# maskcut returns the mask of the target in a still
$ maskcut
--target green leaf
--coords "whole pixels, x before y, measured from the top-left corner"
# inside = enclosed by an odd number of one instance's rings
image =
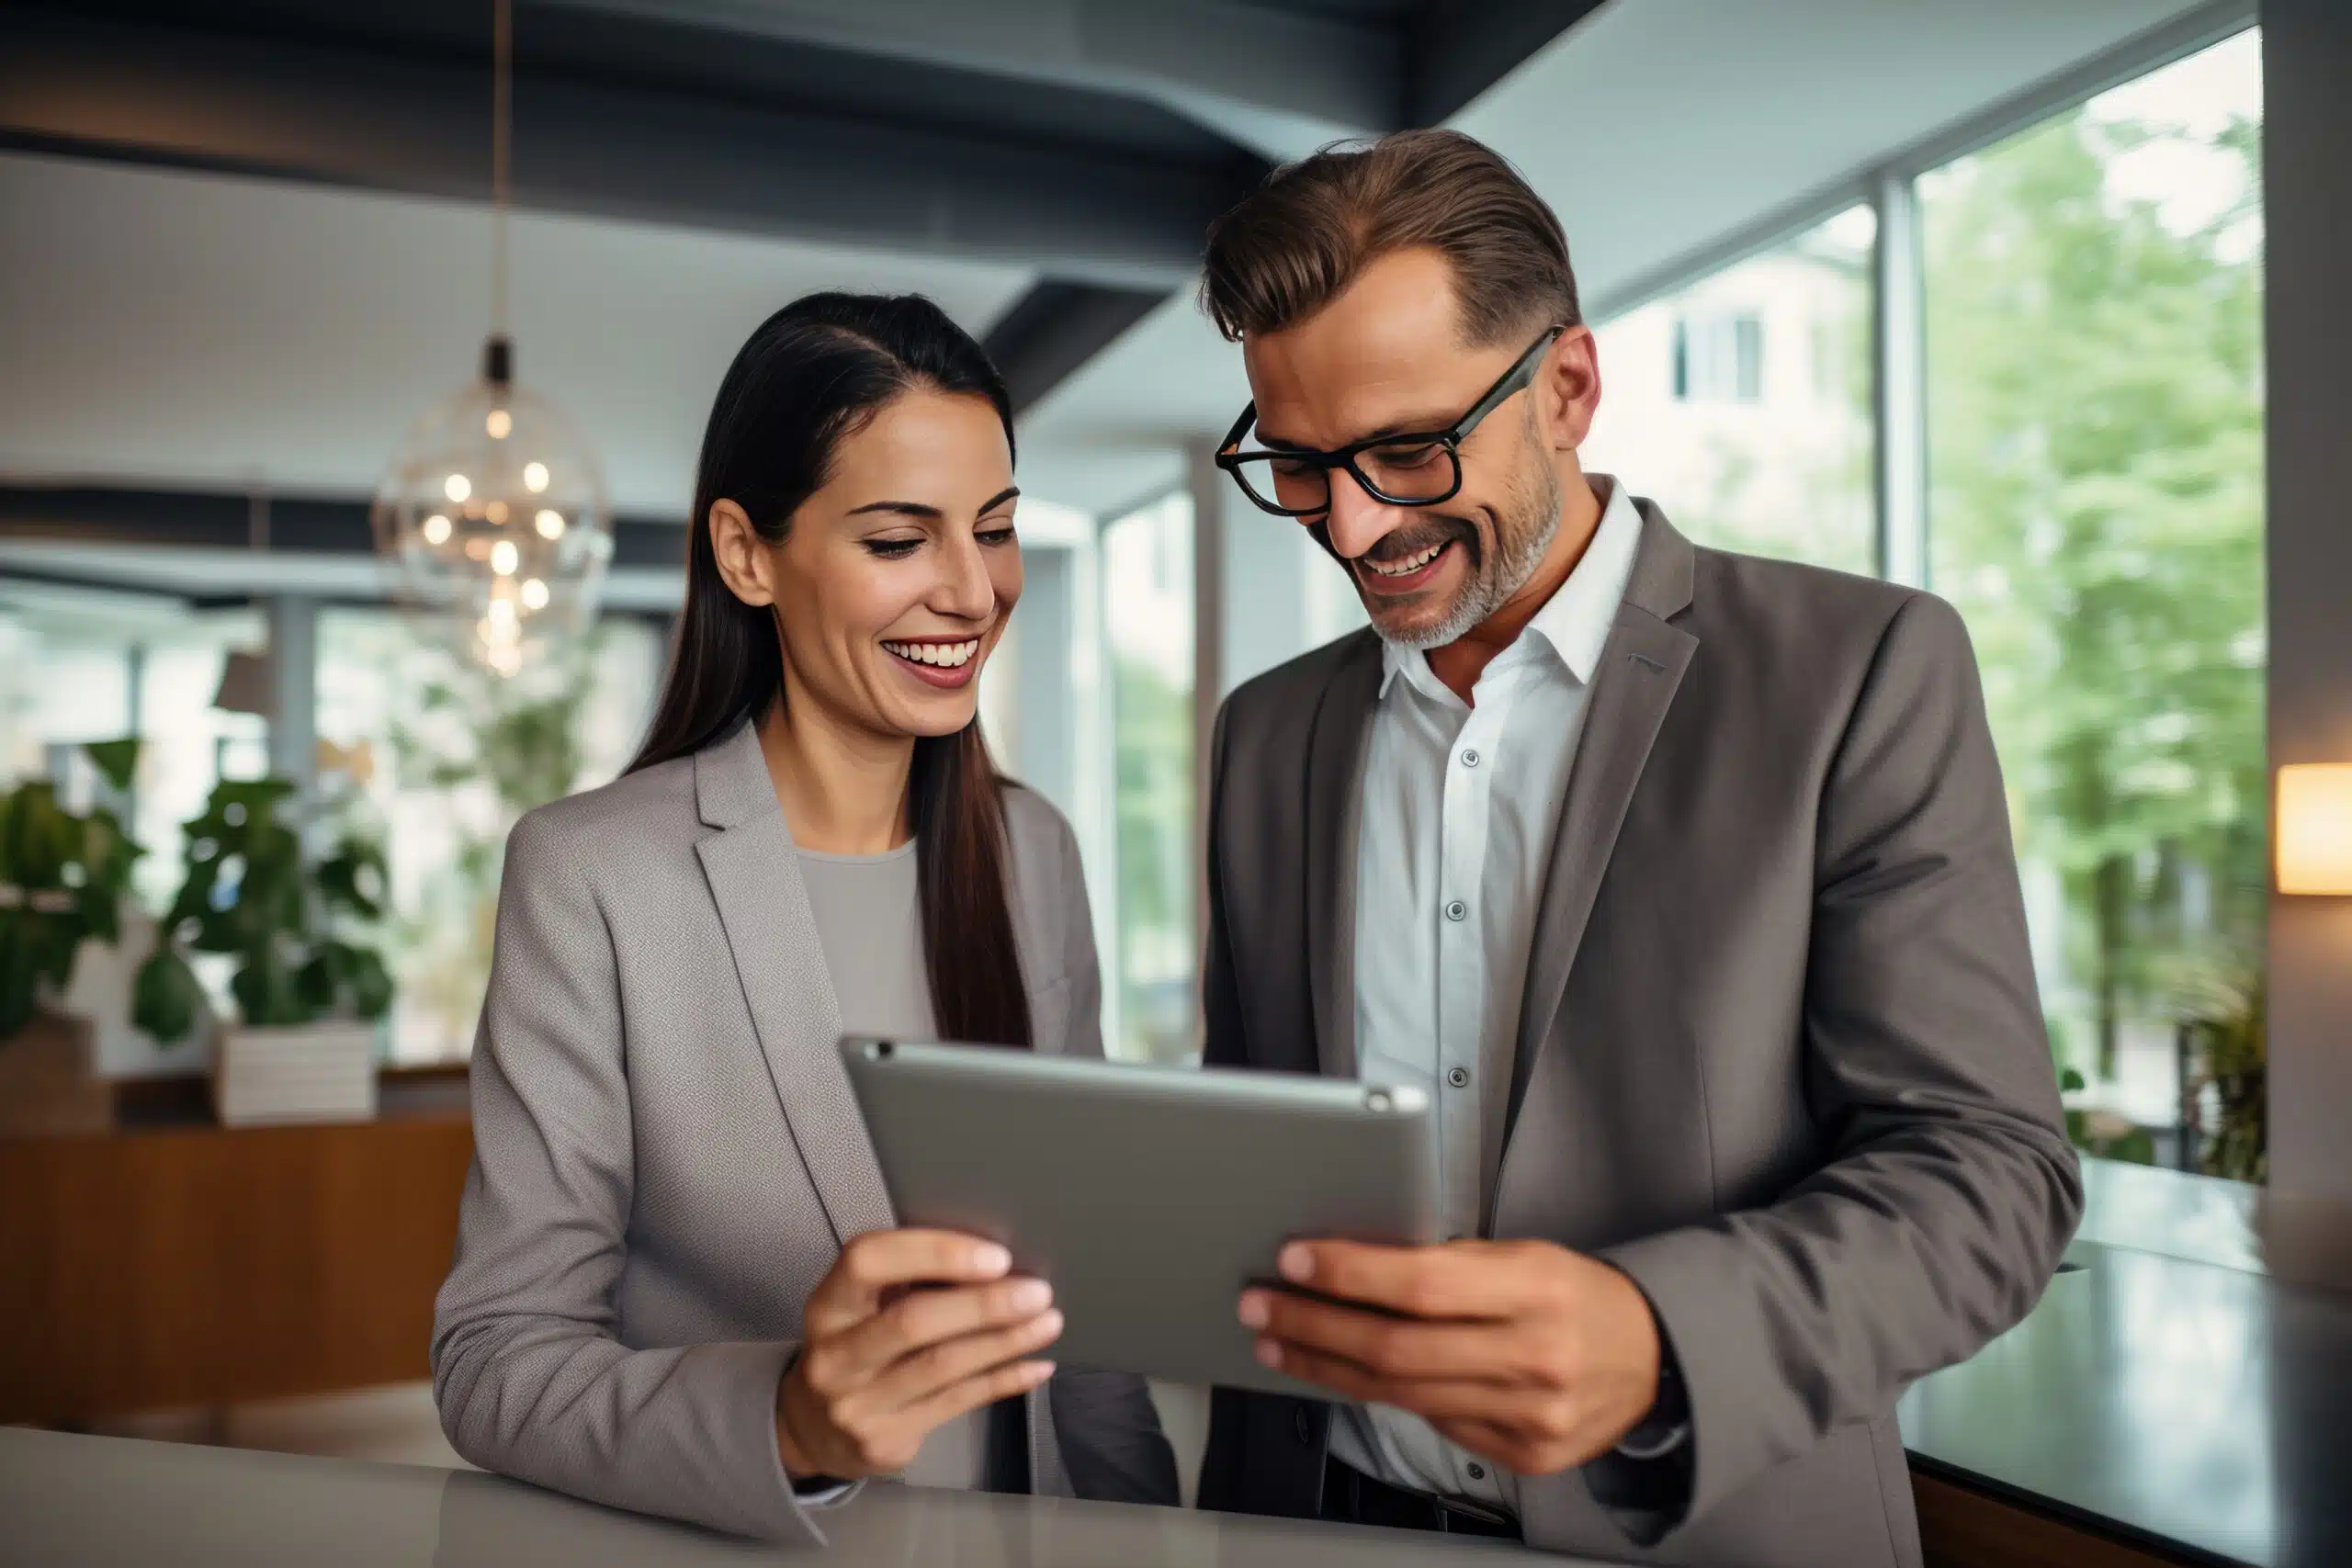
[[[186,1038],[194,1030],[205,1003],[202,987],[182,955],[170,945],[159,945],[135,974],[132,990],[132,1022],[164,1046]]]
[[[82,750],[112,788],[119,794],[131,789],[142,743],[137,737],[87,743]]]
[[[345,835],[331,856],[320,863],[314,874],[319,889],[330,910],[348,912],[372,921],[382,917],[379,897],[389,874],[384,850],[379,842],[355,833]]]
[[[39,953],[40,938],[35,923],[41,918],[21,908],[0,909],[0,1041],[12,1037],[30,1021],[36,1009],[41,964]]]
[[[246,961],[232,978],[231,989],[238,1003],[243,1021],[252,1027],[310,1023],[317,1014],[306,1004],[294,974],[276,942],[266,942],[246,954]]]
[[[14,793],[11,808],[0,821],[0,863],[7,881],[26,890],[54,890],[64,886],[62,870],[79,844],[82,825],[57,804],[53,786],[45,781],[26,783]]]
[[[381,957],[370,949],[349,949],[347,982],[351,992],[354,1010],[359,1017],[370,1020],[381,1019],[390,1010],[395,996],[394,982]]]
[[[2084,1089],[2087,1085],[2083,1074],[2072,1067],[2068,1067],[2061,1074],[2060,1086],[2062,1092],[2072,1092]]]
[[[295,977],[296,988],[304,1007],[315,1016],[330,1015],[335,1011],[341,988],[343,964],[331,943],[322,945],[320,951],[298,970]]]

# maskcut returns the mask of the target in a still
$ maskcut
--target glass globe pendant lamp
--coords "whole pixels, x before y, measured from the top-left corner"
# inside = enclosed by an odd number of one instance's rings
[[[371,513],[379,555],[398,568],[402,598],[431,614],[445,615],[468,657],[501,675],[513,676],[532,660],[592,626],[613,543],[605,487],[596,454],[556,404],[515,382],[514,349],[504,333],[511,36],[509,0],[496,0],[493,136],[493,326],[484,349],[481,377],[424,412],[395,453],[379,485]]]

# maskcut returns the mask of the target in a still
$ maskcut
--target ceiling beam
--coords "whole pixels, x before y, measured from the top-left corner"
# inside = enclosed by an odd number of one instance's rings
[[[196,604],[216,604],[296,592],[340,604],[383,604],[400,600],[400,573],[376,553],[367,502],[334,497],[272,497],[262,533],[250,498],[222,492],[16,483],[0,485],[0,577],[24,582],[164,593]],[[686,534],[677,521],[624,517],[614,524],[615,547],[599,598],[604,613],[662,617],[674,614],[684,595]]]
[[[1061,381],[1107,346],[1166,299],[1165,291],[1118,288],[1047,279],[1038,283],[1009,307],[985,334],[982,346],[1005,378],[1016,413],[1028,410]]]
[[[1012,82],[1031,81],[1109,92],[1158,103],[1272,161],[1296,158],[1332,140],[1383,132],[1403,124],[1407,76],[1403,41],[1388,30],[1340,18],[1259,8],[1229,0],[540,0],[544,3],[985,73]]]
[[[0,543],[49,542],[80,546],[151,547],[251,551],[254,558],[295,556],[370,558],[377,552],[368,502],[333,497],[271,496],[264,507],[243,495],[213,491],[11,483],[0,485]],[[615,521],[612,568],[684,568],[686,534],[673,519],[621,518]]]
[[[1492,85],[1601,5],[1602,0],[1426,0],[1411,26],[1408,56],[1413,64],[1403,109],[1413,125],[1432,126],[1445,123]]]
[[[514,89],[514,191],[521,207],[1032,265],[1062,279],[1165,292],[1191,279],[1206,222],[1238,195],[1236,169],[758,108],[518,72]],[[476,200],[488,197],[488,69],[20,10],[0,13],[0,145],[150,164],[296,178],[347,186]]]

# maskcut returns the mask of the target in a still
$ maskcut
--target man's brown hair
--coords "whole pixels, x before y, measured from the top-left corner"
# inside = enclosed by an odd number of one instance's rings
[[[1464,344],[1488,346],[1539,325],[1579,325],[1580,310],[1566,236],[1557,217],[1503,157],[1458,130],[1423,130],[1393,133],[1365,147],[1330,147],[1270,173],[1259,188],[1210,226],[1202,290],[1202,305],[1227,340],[1283,330],[1308,318],[1342,294],[1370,263],[1396,252],[1427,245],[1447,257],[1454,277]]]

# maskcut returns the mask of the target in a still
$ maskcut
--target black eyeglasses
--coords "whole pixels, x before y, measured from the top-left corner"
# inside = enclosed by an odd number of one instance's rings
[[[1529,385],[1548,347],[1566,328],[1555,326],[1537,340],[1457,423],[1443,431],[1382,435],[1330,451],[1298,449],[1239,450],[1257,416],[1254,401],[1247,406],[1216,453],[1216,464],[1232,476],[1249,499],[1263,511],[1286,517],[1315,517],[1329,511],[1331,470],[1344,468],[1371,498],[1393,505],[1432,505],[1453,498],[1464,483],[1459,445],[1498,406]]]

